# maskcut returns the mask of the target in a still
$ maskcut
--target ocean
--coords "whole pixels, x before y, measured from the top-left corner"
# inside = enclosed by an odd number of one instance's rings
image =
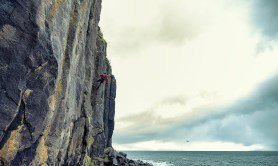
[[[278,166],[278,152],[266,151],[234,152],[222,151],[224,152],[218,151],[181,151],[125,151],[127,157],[132,159],[136,159],[148,162],[156,166]]]

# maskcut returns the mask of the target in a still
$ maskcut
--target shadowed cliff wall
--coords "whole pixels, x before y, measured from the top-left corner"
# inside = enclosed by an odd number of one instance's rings
[[[98,26],[102,0],[6,0],[0,2],[0,125],[0,165],[85,165],[100,164],[98,157],[102,156],[106,147],[111,146],[111,138],[114,127],[114,123],[116,88],[116,82],[113,74],[109,80],[108,84],[102,84],[98,90],[96,82],[99,73],[107,72],[111,75],[111,68],[106,56],[106,43]]]

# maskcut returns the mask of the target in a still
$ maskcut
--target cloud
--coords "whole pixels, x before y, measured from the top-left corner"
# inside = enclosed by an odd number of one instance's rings
[[[122,130],[118,130],[119,134],[116,135],[115,140],[118,143],[132,143],[144,141],[158,140],[167,141],[185,141],[185,139],[189,139],[193,141],[217,141],[232,142],[249,146],[259,144],[263,145],[266,150],[278,150],[278,123],[277,119],[278,113],[278,75],[262,84],[261,84],[260,88],[247,98],[239,100],[239,101],[232,105],[224,108],[209,108],[204,104],[202,108],[198,107],[193,108],[192,112],[182,114],[181,116],[173,117],[169,118],[161,116],[156,108],[159,107],[159,104],[148,111],[136,115],[132,115],[118,120],[126,125]],[[190,104],[190,100],[182,103],[184,110]],[[171,102],[166,104],[175,104]],[[164,103],[159,103],[163,105]],[[132,125],[127,124],[132,123]]]
[[[205,117],[210,114],[209,108],[212,107],[213,101],[212,101],[215,96],[214,94],[210,94],[206,92],[203,92],[197,96],[190,97],[182,96],[183,95],[178,96],[168,97],[162,100],[149,109],[143,112],[131,115],[117,119],[116,129],[118,133],[114,138],[115,141],[119,143],[128,143],[147,140],[154,139],[168,139],[169,132],[173,131],[171,134],[176,134],[173,132],[181,126],[186,124],[188,128],[194,123],[198,123],[198,119],[201,119]],[[179,134],[177,138],[180,138]]]
[[[161,14],[158,19],[159,19],[157,26],[157,31],[159,32],[152,32],[157,35],[156,36],[156,40],[168,43],[178,44],[182,44],[184,41],[189,40],[195,37],[200,33],[201,33],[201,29],[199,25],[200,23],[196,22],[192,17],[192,15],[184,11],[184,9],[178,8],[176,6],[172,6],[168,4],[166,4],[161,10]]]
[[[252,20],[255,25],[261,30],[263,34],[269,38],[273,39],[278,37],[278,28],[277,30],[278,24],[278,18],[277,20],[278,14],[278,9],[277,11],[278,5],[278,1],[276,0],[256,0],[252,1],[253,12],[252,13]]]
[[[251,24],[255,26],[256,31],[260,31],[259,32],[262,36],[259,41],[257,45],[257,54],[260,53],[272,50],[274,46],[278,43],[274,41],[276,40],[277,42],[278,32],[278,28],[277,30],[278,24],[278,19],[277,21],[278,13],[278,9],[277,11],[278,5],[278,1],[276,0],[266,0],[268,1],[262,0],[252,0],[254,1],[250,1],[250,8],[251,8],[250,12]]]
[[[119,54],[122,56],[126,54],[133,55],[131,54],[147,47],[151,47],[155,45],[181,45],[185,42],[197,37],[205,29],[209,28],[211,19],[207,13],[201,12],[204,10],[210,12],[210,16],[215,15],[220,9],[208,2],[204,1],[176,1],[174,2],[166,0],[152,1],[147,0],[135,1],[120,0],[116,1],[107,0],[103,2],[103,6],[100,24],[105,33],[105,37],[108,42],[109,51],[113,54]],[[200,7],[200,10],[192,10],[192,8]],[[212,10],[207,10],[206,6],[212,7]],[[110,11],[114,11],[112,16]],[[111,44],[114,47],[110,47]]]
[[[235,135],[234,139],[238,138],[240,140],[237,140],[249,144],[258,142],[262,143],[269,149],[278,149],[278,121],[274,118],[278,116],[278,86],[277,88],[278,80],[278,75],[271,79],[260,85],[260,86],[256,92],[248,98],[240,102],[238,102],[233,106],[228,109],[231,122],[226,125],[223,125],[223,129],[219,131],[226,131],[226,134],[222,134],[225,136],[228,133],[232,133],[238,129],[242,130],[239,135]],[[232,124],[233,120],[233,118],[238,127],[234,128],[229,129],[228,124]],[[232,139],[233,137],[231,136],[228,138]]]
[[[171,1],[167,0],[142,0],[138,1],[122,0],[106,0],[103,5],[101,26],[108,42],[108,54],[113,66],[113,71],[117,76],[118,87],[117,98],[116,128],[114,142],[119,144],[151,141],[153,140],[165,142],[182,142],[187,139],[199,142],[215,141],[232,142],[245,146],[263,144],[266,149],[277,149],[276,121],[273,117],[277,117],[277,113],[275,79],[268,81],[252,94],[249,93],[257,88],[258,84],[277,71],[277,58],[278,52],[277,41],[272,40],[277,33],[271,28],[275,13],[269,4],[276,2],[257,0],[252,1],[232,0],[214,0],[210,1],[196,0]],[[254,24],[250,24],[250,16],[252,16]],[[266,10],[270,6],[270,11]],[[264,21],[269,21],[265,25]],[[267,37],[272,37],[270,41]],[[267,19],[260,18],[262,16]]]
[[[116,46],[118,52],[131,51],[135,51],[143,47],[160,44],[182,44],[184,41],[189,40],[197,36],[200,30],[200,29],[192,19],[185,14],[179,15],[180,12],[172,8],[171,9],[163,7],[158,11],[159,15],[154,16],[152,20],[146,21],[145,25],[127,26],[123,27],[116,35],[120,37]]]
[[[161,110],[162,106],[167,106],[173,109],[173,106],[182,105],[180,106],[186,105],[186,98],[183,96],[172,96],[174,97],[169,97],[164,99],[160,102],[156,104],[151,108],[148,110],[141,113],[136,114],[124,117],[121,118],[117,120],[117,122],[120,127],[116,126],[121,134],[115,137],[116,142],[120,142],[124,143],[141,141],[145,140],[149,140],[150,137],[154,138],[154,137],[158,138],[162,135],[159,134],[162,133],[166,130],[168,130],[173,126],[171,125],[176,119],[176,111],[172,110],[172,112],[167,110]],[[130,138],[132,139],[121,139],[126,137],[126,136]],[[174,113],[174,117],[171,117],[171,113]],[[167,118],[164,117],[168,115],[169,117]],[[132,138],[129,136],[133,135],[133,137]],[[158,111],[160,112],[155,112]]]

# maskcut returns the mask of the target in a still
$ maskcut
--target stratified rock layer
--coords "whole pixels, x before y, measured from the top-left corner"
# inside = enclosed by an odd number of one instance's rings
[[[97,158],[104,155],[104,149],[111,146],[111,139],[114,127],[114,123],[116,88],[116,81],[112,74],[107,84],[102,84],[98,90],[96,81],[99,74],[105,72],[111,74],[111,68],[106,56],[106,43],[103,38],[98,25],[101,7],[101,0],[0,0],[0,128],[0,165],[103,165]]]

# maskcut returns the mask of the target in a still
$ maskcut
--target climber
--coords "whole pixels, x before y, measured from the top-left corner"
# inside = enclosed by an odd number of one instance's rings
[[[100,78],[96,81],[100,83],[99,84],[97,87],[98,90],[100,86],[104,81],[107,85],[109,76],[107,73],[102,73],[104,74],[100,74],[99,76]]]

